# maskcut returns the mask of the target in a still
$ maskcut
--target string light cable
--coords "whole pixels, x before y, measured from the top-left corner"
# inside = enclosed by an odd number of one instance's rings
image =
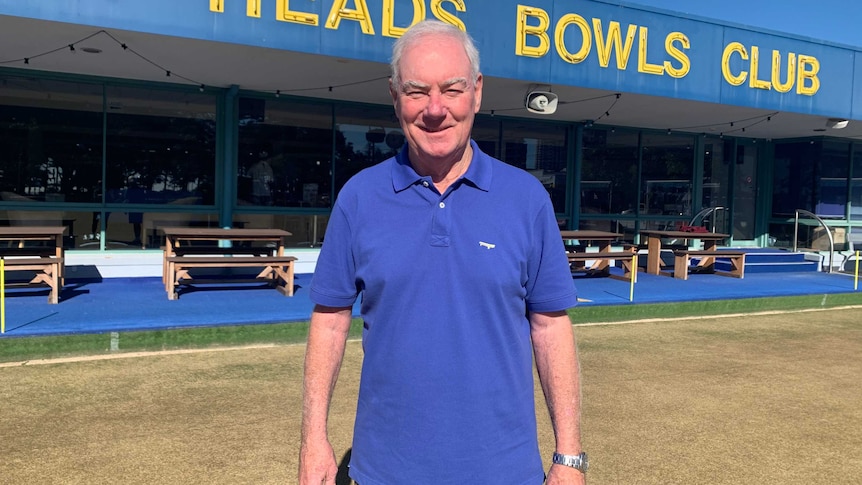
[[[192,84],[198,85],[200,92],[204,90],[205,84],[177,72],[164,66],[142,54],[106,30],[102,29],[77,40],[59,47],[24,57],[5,60],[0,60],[0,65],[5,65],[22,63],[28,65],[40,58],[68,49],[71,52],[76,52],[75,46],[100,35],[105,35],[124,50],[139,58],[159,70],[165,73],[165,77],[177,78]],[[375,78],[334,85],[288,89],[278,89],[271,92],[277,97],[283,93],[295,93],[327,89],[330,93],[335,89],[375,82],[389,78],[389,74]]]
[[[610,111],[616,104],[621,97],[623,93],[611,93],[613,94],[603,95],[583,99],[563,101],[564,100],[558,101],[557,105],[562,105],[577,104],[592,101],[613,97],[616,98],[615,99],[608,109],[604,111],[602,116],[610,116]],[[492,114],[493,115],[500,112],[507,112],[525,110],[524,106],[520,106],[515,108],[490,109],[484,110],[480,111]]]
[[[206,85],[188,77],[166,68],[145,56],[118,39],[108,31],[104,30],[99,30],[80,39],[62,46],[29,56],[14,59],[4,60],[0,60],[0,65],[5,65],[21,63],[28,65],[33,61],[38,59],[61,51],[67,49],[71,52],[76,52],[75,46],[95,37],[101,35],[105,35],[118,45],[125,51],[129,52],[139,58],[166,73],[166,77],[174,77],[199,86],[202,91]]]
[[[729,133],[743,132],[747,129],[765,122],[769,122],[780,113],[776,111],[766,115],[760,115],[743,119],[735,120],[727,122],[715,123],[700,125],[669,128],[667,132],[676,131],[688,131],[688,132],[700,130],[707,128],[713,128],[727,126],[731,129],[721,131],[721,135]]]

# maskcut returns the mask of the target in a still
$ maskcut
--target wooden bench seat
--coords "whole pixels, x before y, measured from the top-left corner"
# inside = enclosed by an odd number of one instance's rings
[[[64,258],[52,257],[12,257],[8,258],[4,258],[4,265],[5,271],[31,271],[35,272],[34,278],[26,282],[6,282],[6,286],[25,287],[46,285],[50,288],[48,299],[48,304],[55,304],[59,303],[59,294],[62,288],[63,282],[62,276],[63,270]]]
[[[634,266],[632,259],[636,254],[631,251],[614,251],[610,252],[568,252],[567,254],[572,272],[586,272],[591,275],[600,275],[622,280],[627,281],[636,280],[637,268],[636,260]],[[621,276],[610,273],[610,260],[618,260],[622,263],[623,275]],[[589,267],[584,266],[587,261],[594,261],[594,264]]]
[[[248,256],[272,256],[275,251],[275,248],[260,246],[226,247],[222,248],[214,245],[182,245],[173,249],[176,256],[191,256],[195,255],[216,257],[223,256],[243,255]],[[167,283],[168,261],[164,259],[163,264],[163,283]],[[164,247],[160,248],[164,251]]]
[[[298,258],[291,256],[267,256],[245,255],[236,256],[227,254],[218,256],[206,255],[195,255],[173,256],[166,258],[165,285],[169,300],[178,299],[177,287],[181,284],[189,284],[195,282],[216,282],[224,280],[193,278],[189,273],[189,269],[196,268],[264,268],[254,279],[267,281],[286,296],[293,296],[294,290],[294,263]],[[236,254],[235,250],[232,254]]]
[[[674,272],[674,278],[687,280],[690,273],[694,270],[698,272],[703,272],[739,278],[744,278],[745,253],[741,251],[721,250],[678,250],[673,252],[675,257]],[[730,263],[731,267],[730,271],[715,270],[716,259],[727,259]],[[691,267],[691,258],[699,258],[700,260],[697,266]]]

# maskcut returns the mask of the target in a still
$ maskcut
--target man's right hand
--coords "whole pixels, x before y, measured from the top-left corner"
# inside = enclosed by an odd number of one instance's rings
[[[317,443],[308,443],[304,441],[301,446],[299,465],[299,485],[334,485],[338,469],[336,458],[333,449],[328,441],[325,440]]]

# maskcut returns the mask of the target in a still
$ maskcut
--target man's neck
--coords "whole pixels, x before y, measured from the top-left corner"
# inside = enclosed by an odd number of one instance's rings
[[[461,177],[468,169],[471,162],[473,153],[472,147],[469,143],[462,152],[460,157],[448,160],[417,160],[415,163],[411,158],[411,163],[415,171],[421,176],[429,176],[441,194],[453,183]]]

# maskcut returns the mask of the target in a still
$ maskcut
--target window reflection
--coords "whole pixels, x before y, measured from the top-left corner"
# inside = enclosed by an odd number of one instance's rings
[[[796,209],[813,210],[814,184],[816,173],[816,168],[819,149],[819,143],[806,142],[780,143],[776,145],[773,169],[773,197],[772,206],[773,216],[782,217],[793,217]]]
[[[862,144],[855,144],[853,154],[853,164],[849,206],[850,204],[850,216],[851,220],[858,221],[862,220]],[[853,230],[862,232],[862,228]]]
[[[657,134],[645,134],[642,139],[642,205],[644,214],[692,217],[692,189],[694,157],[694,137]],[[673,225],[672,221],[666,224]]]
[[[336,172],[335,177],[336,191],[342,187],[347,180],[362,169],[373,165],[393,156],[399,152],[406,142],[405,138],[391,108],[372,109],[349,106],[343,106],[336,109],[336,138],[335,142]]]
[[[239,135],[237,189],[237,206],[312,207],[329,208],[331,204],[332,181],[332,123],[331,106],[319,103],[304,103],[283,99],[263,99],[244,97],[239,99]]]
[[[566,131],[564,126],[533,123],[526,121],[507,120],[502,123],[503,133],[502,160],[507,163],[526,170],[539,179],[548,191],[553,203],[555,212],[565,212],[565,200],[567,177]]]
[[[93,182],[101,176],[102,135],[102,86],[94,84],[84,84],[29,78],[4,77],[0,89],[0,98],[15,103],[2,105],[0,117],[0,196],[2,200],[25,203],[90,202],[94,199]]]
[[[477,144],[482,151],[491,157],[500,158],[499,149],[501,124],[499,120],[492,118],[476,117],[474,121],[471,137]]]
[[[815,209],[814,213],[821,217],[844,219],[847,202],[850,164],[849,166],[849,144],[837,142],[824,142],[820,158],[820,171]]]
[[[191,204],[214,205],[215,144],[215,101],[213,96],[199,93],[181,93],[109,85],[106,89],[107,97],[107,114],[105,199],[109,203],[152,204]],[[130,222],[138,225],[137,216],[132,216]]]
[[[580,199],[582,214],[618,214],[622,216],[619,223],[622,227],[614,230],[627,228],[634,229],[634,219],[637,215],[638,191],[637,186],[638,148],[639,138],[637,132],[623,130],[585,129],[583,137],[582,168],[582,175]]]

